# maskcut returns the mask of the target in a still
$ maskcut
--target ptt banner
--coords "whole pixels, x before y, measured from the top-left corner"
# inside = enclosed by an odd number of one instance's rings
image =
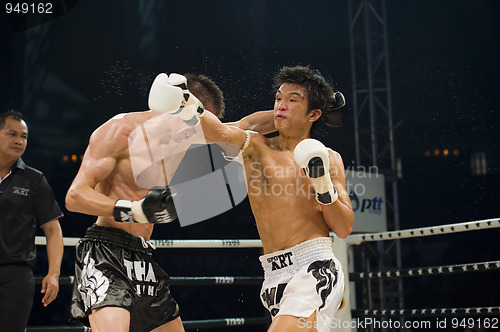
[[[385,180],[383,175],[376,171],[370,170],[370,172],[360,171],[355,171],[348,169],[346,172],[346,189],[350,196],[352,206],[355,218],[354,222],[353,231],[358,233],[387,231],[387,227],[385,187]]]

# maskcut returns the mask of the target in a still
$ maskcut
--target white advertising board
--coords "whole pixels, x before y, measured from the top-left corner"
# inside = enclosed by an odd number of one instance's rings
[[[360,171],[355,171],[348,169],[346,172],[346,189],[350,196],[355,219],[354,221],[353,232],[359,233],[372,232],[378,232],[387,231],[386,203],[385,190],[385,182],[384,175],[372,170],[370,172]]]

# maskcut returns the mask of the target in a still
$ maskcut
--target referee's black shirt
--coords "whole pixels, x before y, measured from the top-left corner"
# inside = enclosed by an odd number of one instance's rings
[[[37,223],[41,226],[50,221],[62,218],[63,214],[59,206],[55,200],[53,192],[42,172],[26,165],[19,157],[11,172],[0,184],[0,265],[16,263],[26,263],[33,267],[36,259],[35,237]]]

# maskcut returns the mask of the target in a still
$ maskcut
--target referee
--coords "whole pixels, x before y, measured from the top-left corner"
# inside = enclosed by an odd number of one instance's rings
[[[59,220],[64,216],[55,199],[51,188],[44,176],[41,172],[25,164],[21,158],[27,146],[28,128],[20,113],[13,111],[8,111],[0,114],[0,322],[2,331],[17,332],[25,331],[33,303],[35,286],[32,269],[35,264],[36,256],[35,237],[37,224],[41,226],[47,240],[48,273],[43,279],[41,291],[44,295],[41,303],[46,306],[56,298],[59,288],[60,267],[63,254],[63,238]]]

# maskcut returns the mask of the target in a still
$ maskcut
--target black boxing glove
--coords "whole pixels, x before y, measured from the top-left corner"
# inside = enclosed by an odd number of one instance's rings
[[[335,91],[333,95],[328,109],[324,117],[324,120],[327,125],[331,127],[341,127],[344,123],[346,119],[346,115],[347,111],[344,107],[345,105],[345,98],[343,94],[339,91]]]
[[[138,201],[119,200],[115,203],[114,210],[114,218],[116,221],[125,222],[150,223],[154,224],[161,223],[168,223],[176,219],[177,215],[173,199],[174,193],[173,195],[168,187],[163,188],[157,187],[153,187],[144,197],[144,198]]]

